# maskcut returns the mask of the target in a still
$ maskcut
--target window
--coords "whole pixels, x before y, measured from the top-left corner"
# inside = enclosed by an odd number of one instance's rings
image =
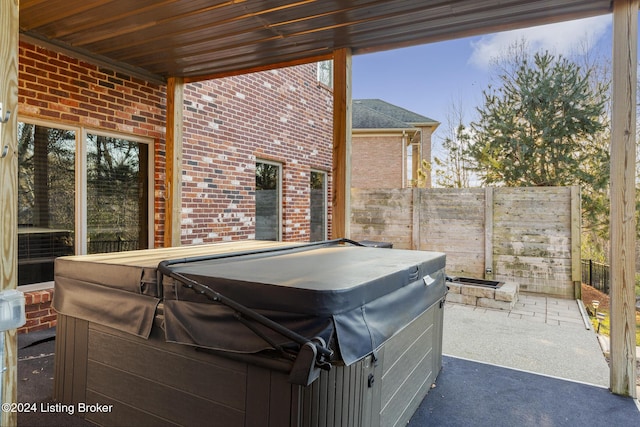
[[[333,88],[333,60],[324,60],[326,61],[321,61],[317,63],[317,78],[318,82],[330,88]]]
[[[18,281],[19,285],[53,280],[53,271],[54,259],[58,256],[74,254],[75,222],[75,195],[76,131],[24,123],[18,123]]]
[[[258,161],[256,164],[256,192],[255,196],[256,206],[256,222],[255,237],[259,240],[281,240],[281,167],[279,164],[265,161]]]
[[[147,248],[148,238],[148,148],[147,144],[120,138],[91,134],[87,134],[87,253],[94,253],[124,251]]]
[[[76,254],[121,251],[148,247],[150,239],[149,211],[150,201],[149,145],[144,142],[84,132],[80,129],[72,129],[54,125],[19,122],[18,127],[18,285],[52,281],[55,257]]]
[[[310,178],[310,241],[317,241],[326,240],[327,234],[327,175],[325,172],[315,171],[311,171]]]

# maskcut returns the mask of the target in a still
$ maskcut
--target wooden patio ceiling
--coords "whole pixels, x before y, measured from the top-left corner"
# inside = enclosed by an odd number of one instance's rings
[[[335,49],[350,48],[354,54],[378,51],[490,32],[608,13],[612,11],[611,0],[302,0],[295,1],[249,0],[20,0],[19,26],[23,39],[41,41],[67,52],[119,66],[162,81],[172,76],[195,80],[282,65],[306,62],[331,55]]]

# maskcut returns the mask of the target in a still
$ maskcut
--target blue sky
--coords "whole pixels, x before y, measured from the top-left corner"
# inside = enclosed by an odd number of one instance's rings
[[[440,128],[435,132],[434,141],[437,145],[440,137],[444,137],[447,114],[454,102],[460,104],[464,111],[465,121],[469,122],[474,118],[475,108],[482,104],[482,92],[491,81],[491,59],[501,55],[509,45],[524,39],[533,50],[545,50],[568,56],[588,49],[590,55],[597,55],[609,61],[611,56],[611,14],[586,19],[567,22],[430,44],[364,55],[353,56],[352,80],[352,98],[378,98],[441,122]]]

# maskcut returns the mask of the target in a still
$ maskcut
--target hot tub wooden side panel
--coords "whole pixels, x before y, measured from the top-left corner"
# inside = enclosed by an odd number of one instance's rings
[[[53,398],[56,402],[69,403],[86,402],[86,373],[88,332],[89,322],[83,320],[61,315],[58,315],[56,330],[56,341]]]
[[[166,343],[159,327],[155,325],[148,340],[75,318],[59,315],[56,349],[56,370],[54,384],[54,399],[64,404],[97,403],[115,406],[109,414],[85,414],[87,419],[99,425],[206,425],[280,427],[339,427],[405,425],[430,388],[441,368],[442,322],[443,309],[438,302],[396,334],[379,349],[377,363],[369,356],[349,366],[336,365],[308,387],[290,385],[286,373],[200,351],[188,346]]]
[[[380,354],[381,374],[381,395],[379,400],[380,404],[379,417],[381,426],[401,426],[406,425],[415,411],[429,391],[441,369],[442,363],[442,333],[443,305],[438,301],[401,331],[386,342]]]
[[[377,424],[372,424],[372,415],[375,405],[373,398],[376,389],[380,386],[373,381],[370,388],[368,377],[373,374],[375,368],[371,356],[367,357],[349,366],[333,366],[330,371],[321,373],[320,377],[308,387],[302,389],[302,403],[298,425],[305,427],[369,427]]]
[[[61,328],[57,330],[56,375],[54,382],[54,399],[59,402],[77,405],[81,403],[97,403],[114,406],[110,413],[79,414],[99,425],[210,425],[239,426],[279,426],[298,425],[301,389],[287,382],[286,374],[196,350],[191,347],[167,343],[154,335],[162,333],[155,328],[149,341],[92,323],[60,315]]]
[[[326,427],[383,426],[381,427],[405,426],[430,389],[442,367],[442,336],[443,306],[439,301],[415,319],[380,347],[377,352],[377,359],[375,363],[370,356],[350,366],[335,366],[330,372],[325,372],[309,387],[303,389],[303,401],[301,426]]]

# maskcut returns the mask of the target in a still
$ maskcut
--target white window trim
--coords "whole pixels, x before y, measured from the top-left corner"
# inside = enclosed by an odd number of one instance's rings
[[[87,173],[86,167],[87,153],[87,130],[80,127],[81,137],[79,142],[76,146],[76,198],[75,202],[76,210],[76,228],[75,233],[76,237],[75,241],[77,254],[87,254],[87,238],[88,234],[87,227]]]
[[[88,134],[114,138],[123,139],[148,145],[147,177],[148,195],[147,199],[148,209],[147,221],[148,233],[148,237],[147,248],[154,248],[154,236],[155,232],[154,225],[154,193],[155,195],[154,180],[155,173],[154,162],[154,144],[153,139],[132,135],[88,128],[82,128],[82,148],[77,151],[81,151],[83,161],[86,165],[87,149],[86,143]],[[80,167],[75,170],[81,171],[81,187],[84,197],[81,201],[77,201],[77,206],[80,206],[81,212],[77,213],[82,215],[83,220],[82,241],[83,251],[78,253],[87,254],[87,205],[86,201],[87,177],[87,172],[86,167]]]
[[[328,88],[333,89],[334,76],[333,75],[333,59],[326,60],[317,62],[316,69],[316,80],[322,85]],[[329,70],[329,82],[326,82],[321,79],[321,68],[324,63],[330,63]]]

